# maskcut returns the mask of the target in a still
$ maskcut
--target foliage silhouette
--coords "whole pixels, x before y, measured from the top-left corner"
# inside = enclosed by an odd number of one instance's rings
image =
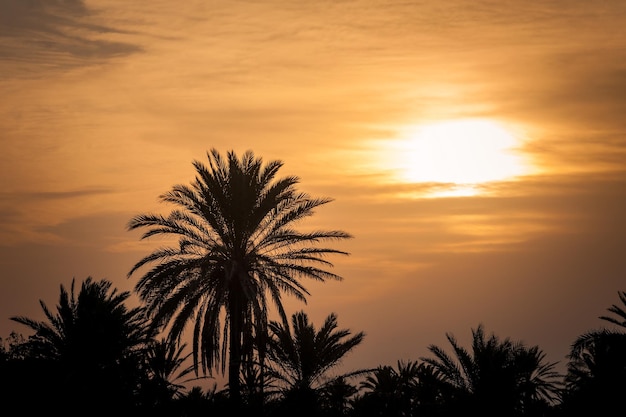
[[[548,411],[550,407],[558,398],[561,376],[554,370],[556,363],[545,362],[545,355],[537,346],[527,347],[522,342],[515,342],[508,338],[502,340],[493,334],[486,338],[483,326],[479,325],[477,329],[472,330],[472,348],[468,350],[459,345],[454,336],[449,333],[445,334],[453,349],[454,357],[441,348],[430,344],[429,349],[434,356],[420,358],[427,364],[432,367],[442,385],[446,405],[453,414],[461,412],[486,416],[539,416]]]
[[[160,197],[162,202],[177,206],[168,216],[156,214],[140,214],[131,219],[128,225],[129,230],[147,228],[141,239],[159,235],[178,237],[178,246],[159,248],[135,264],[127,276],[147,265],[153,265],[138,281],[135,288],[146,307],[155,328],[167,327],[171,338],[180,338],[187,324],[193,321],[193,357],[196,368],[210,373],[215,365],[221,364],[222,373],[228,361],[228,384],[233,404],[241,404],[240,370],[242,362],[252,360],[252,351],[243,347],[254,345],[245,339],[252,335],[244,330],[252,324],[260,329],[266,329],[268,320],[268,296],[277,308],[279,316],[286,317],[281,300],[283,292],[305,302],[308,293],[300,280],[306,278],[322,281],[342,278],[325,269],[333,265],[325,257],[331,254],[348,254],[337,249],[316,246],[323,241],[345,239],[351,236],[343,231],[321,231],[299,232],[293,228],[301,220],[313,214],[315,209],[333,200],[326,198],[313,198],[296,190],[299,179],[294,176],[275,178],[283,163],[275,159],[265,164],[249,150],[239,158],[232,150],[224,157],[213,148],[208,154],[208,167],[199,161],[193,161],[197,174],[191,185],[177,185]]]
[[[358,390],[357,386],[348,382],[348,379],[352,376],[338,376],[327,382],[319,392],[320,407],[323,411],[326,417],[338,417],[347,415],[348,413],[352,411],[352,399],[358,394]]]
[[[624,328],[626,328],[626,311],[623,307],[616,304],[614,304],[606,310],[613,314],[613,316],[605,315],[601,315],[599,318],[602,320],[606,321]],[[618,291],[618,296],[621,302],[626,306],[626,292],[622,291]]]
[[[292,316],[293,334],[287,323],[273,322],[276,331],[270,333],[285,352],[303,352],[297,362],[282,367],[277,365],[274,347],[268,350],[268,365],[276,366],[265,381],[269,383],[281,381],[283,388],[275,398],[261,397],[270,407],[251,409],[256,416],[279,417],[294,414],[324,417],[417,416],[451,416],[463,414],[522,416],[547,416],[608,415],[621,406],[626,382],[626,332],[605,329],[593,330],[580,335],[572,345],[560,403],[553,397],[561,385],[557,375],[538,348],[484,334],[482,326],[473,331],[472,350],[462,348],[450,334],[446,335],[453,348],[453,356],[431,344],[435,358],[421,358],[422,362],[398,361],[397,369],[384,365],[360,374],[365,376],[359,390],[347,381],[354,373],[332,378],[304,378],[297,375],[314,375],[297,369],[322,369],[311,365],[318,362],[320,349],[310,349],[315,339],[330,341],[317,346],[340,345],[351,335],[336,330],[336,317],[333,325],[315,329],[302,311]],[[15,331],[0,343],[0,376],[4,384],[0,396],[4,407],[13,408],[28,405],[29,412],[61,412],[66,415],[100,415],[169,416],[232,415],[227,391],[194,387],[187,392],[177,381],[189,375],[193,368],[184,363],[189,354],[184,353],[185,345],[173,339],[150,338],[142,308],[128,309],[123,305],[129,293],[119,293],[105,280],[97,282],[87,278],[76,296],[74,280],[69,292],[62,286],[56,313],[40,301],[47,321],[38,321],[19,316],[10,318],[33,329],[36,333],[26,339]],[[250,376],[250,387],[259,387],[259,361]],[[289,389],[304,380],[314,380],[310,390]],[[624,308],[613,305],[609,310],[620,317]],[[624,327],[621,320],[612,321],[600,316],[602,320]],[[310,346],[299,350],[298,344]]]
[[[398,361],[396,370],[390,365],[380,366],[376,369],[361,382],[360,388],[366,390],[365,394],[357,399],[355,406],[359,413],[365,415],[381,415],[393,417],[393,416],[412,415],[413,411],[411,405],[414,390],[417,384],[418,368],[417,362],[409,361],[410,362]]]
[[[588,415],[607,415],[623,407],[623,397],[626,392],[626,334],[622,331],[602,328],[590,331],[578,336],[571,346],[569,355],[568,370],[565,379],[566,389],[563,394],[562,407],[565,415],[576,413]],[[626,311],[620,306],[614,304],[607,309],[614,316],[600,315],[600,319],[626,329]],[[618,295],[621,302],[626,306],[626,293],[619,291]]]
[[[144,353],[145,368],[147,377],[142,386],[142,399],[149,407],[153,413],[171,413],[174,406],[174,400],[180,396],[185,389],[184,383],[188,381],[186,377],[194,372],[193,364],[185,363],[192,353],[185,353],[186,344],[167,338],[148,340]]]
[[[309,321],[308,316],[304,311],[299,311],[291,316],[292,329],[287,322],[270,321],[269,326],[268,361],[270,369],[268,373],[282,389],[284,412],[288,414],[315,415],[321,412],[322,398],[330,398],[333,392],[338,393],[338,388],[342,388],[346,392],[353,393],[345,383],[345,379],[369,372],[369,370],[360,370],[333,377],[328,377],[328,372],[341,363],[342,359],[364,341],[365,333],[359,332],[353,335],[348,329],[338,329],[337,315],[333,313],[328,315],[319,330]],[[342,408],[347,400],[334,397],[334,401],[324,404],[330,406],[339,403]]]
[[[38,321],[22,316],[10,317],[13,321],[27,326],[36,332],[25,343],[24,349],[28,352],[28,361],[21,363],[23,370],[38,369],[38,377],[48,385],[44,388],[48,395],[49,409],[62,408],[64,413],[81,415],[96,406],[100,411],[117,412],[136,406],[139,388],[143,379],[142,350],[148,338],[146,321],[141,308],[128,309],[124,303],[131,294],[127,292],[118,293],[107,280],[96,281],[89,277],[82,282],[79,292],[75,294],[75,281],[73,279],[69,293],[61,284],[59,302],[54,313],[40,300],[47,321]]]
[[[355,410],[359,416],[394,416],[431,415],[432,410],[437,410],[441,399],[441,385],[432,368],[416,361],[406,361],[398,360],[396,369],[388,365],[380,366],[371,373],[361,382],[360,387],[364,392],[353,400]]]

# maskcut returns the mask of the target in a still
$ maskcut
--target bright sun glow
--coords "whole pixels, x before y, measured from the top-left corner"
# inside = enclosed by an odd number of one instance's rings
[[[436,192],[431,193],[429,197],[456,196],[469,196],[479,194],[479,184],[510,179],[530,173],[531,167],[517,148],[521,147],[521,139],[496,122],[485,120],[468,119],[447,121],[426,125],[413,126],[402,133],[399,148],[400,152],[395,157],[401,181],[409,183],[432,183],[449,184]]]

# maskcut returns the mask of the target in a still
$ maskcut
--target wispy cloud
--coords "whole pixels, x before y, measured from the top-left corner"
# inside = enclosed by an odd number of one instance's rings
[[[130,54],[142,50],[138,45],[107,39],[105,35],[120,32],[113,27],[99,23],[93,10],[82,0],[0,0],[0,54],[1,68],[5,77],[27,76],[38,70],[62,69],[102,61],[118,56]]]
[[[12,245],[18,242],[59,243],[65,239],[55,231],[57,227],[72,218],[78,216],[72,208],[83,207],[89,207],[96,212],[111,211],[115,209],[96,202],[103,201],[114,191],[104,188],[93,188],[89,189],[56,191],[34,191],[0,192],[0,245]]]
[[[0,201],[11,198],[15,198],[24,201],[35,201],[42,202],[50,200],[69,199],[80,198],[80,197],[96,195],[104,195],[113,192],[113,190],[105,188],[93,188],[91,189],[58,191],[43,191],[21,192],[8,193],[4,192],[0,192]]]

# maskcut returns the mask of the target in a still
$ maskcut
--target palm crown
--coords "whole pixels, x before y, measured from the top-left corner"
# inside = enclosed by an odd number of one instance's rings
[[[147,228],[141,239],[156,235],[172,235],[178,237],[178,246],[158,249],[138,262],[129,272],[129,276],[148,263],[153,265],[137,282],[136,288],[156,327],[169,325],[170,336],[180,337],[187,323],[195,321],[192,344],[194,363],[205,371],[220,363],[224,372],[226,351],[229,345],[229,382],[231,393],[238,396],[238,376],[241,360],[251,353],[242,351],[246,337],[252,337],[242,330],[251,323],[264,330],[268,321],[268,294],[282,318],[286,317],[280,296],[284,292],[306,302],[308,292],[299,280],[304,277],[322,281],[342,278],[325,269],[333,265],[324,257],[330,254],[348,254],[342,251],[316,245],[322,240],[350,238],[350,234],[340,231],[320,231],[300,232],[294,229],[295,223],[313,213],[314,209],[331,201],[326,198],[313,198],[296,190],[299,178],[292,176],[276,179],[277,172],[283,165],[281,161],[271,161],[265,164],[250,151],[245,152],[240,160],[232,150],[224,158],[213,148],[208,154],[209,167],[198,161],[192,162],[198,174],[191,185],[176,185],[159,198],[178,207],[167,216],[156,214],[142,214],[131,219],[128,229]]]

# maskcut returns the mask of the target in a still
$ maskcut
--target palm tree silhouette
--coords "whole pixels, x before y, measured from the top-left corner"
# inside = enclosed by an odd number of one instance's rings
[[[362,331],[353,335],[348,329],[338,329],[337,316],[334,312],[328,315],[318,331],[309,321],[308,316],[305,312],[301,311],[292,315],[293,334],[287,321],[281,323],[273,320],[269,324],[268,359],[271,370],[267,373],[283,387],[283,394],[286,407],[289,412],[296,411],[300,414],[314,414],[318,409],[321,393],[327,388],[336,387],[338,377],[343,379],[362,374],[369,370],[361,370],[347,373],[331,378],[326,377],[329,370],[338,365],[344,357],[361,343],[366,335]]]
[[[623,406],[623,395],[626,390],[626,334],[609,330],[603,329],[589,332],[579,336],[572,345],[569,355],[568,370],[565,380],[566,388],[563,402],[565,411],[581,411],[585,410],[585,414],[608,415],[611,411]]]
[[[198,161],[192,162],[198,174],[190,186],[178,184],[160,197],[161,201],[177,206],[167,217],[157,214],[142,214],[130,219],[128,229],[148,228],[141,239],[157,235],[178,237],[178,245],[158,249],[134,265],[128,276],[147,264],[154,265],[138,281],[135,288],[145,305],[155,327],[168,326],[170,337],[180,338],[187,324],[193,322],[193,355],[196,371],[201,366],[204,372],[221,363],[223,373],[228,349],[228,386],[233,403],[237,406],[241,404],[240,371],[242,362],[249,359],[253,352],[244,351],[247,323],[253,323],[258,329],[266,329],[268,318],[268,296],[273,302],[282,318],[286,317],[282,304],[282,294],[286,293],[305,302],[309,293],[300,281],[303,277],[321,281],[342,278],[324,269],[333,266],[325,257],[330,254],[348,254],[342,251],[317,245],[323,241],[350,238],[344,231],[320,231],[300,232],[294,229],[296,223],[313,214],[313,210],[333,200],[326,198],[314,198],[295,190],[300,178],[293,176],[275,179],[283,163],[275,159],[265,164],[249,150],[239,159],[234,151],[229,151],[225,158],[213,148],[208,154],[209,167]]]
[[[380,366],[369,374],[360,384],[360,388],[365,390],[364,394],[356,399],[357,406],[359,413],[365,416],[398,416],[421,415],[417,409],[420,400],[421,386],[421,377],[430,371],[416,361],[406,361],[398,360],[396,368],[388,365]]]
[[[614,304],[606,310],[615,315],[613,316],[605,315],[601,315],[599,318],[602,320],[609,322],[622,327],[626,328],[626,310],[620,306]],[[626,292],[622,291],[618,291],[618,296],[621,302],[626,306]]]
[[[55,313],[39,300],[47,321],[37,321],[24,316],[15,316],[10,319],[27,326],[36,332],[27,341],[29,357],[35,359],[56,378],[56,383],[46,389],[56,393],[61,404],[66,396],[77,397],[65,406],[73,405],[71,409],[64,408],[64,413],[75,411],[80,415],[87,412],[85,408],[97,406],[102,410],[119,411],[135,404],[138,388],[142,380],[142,349],[148,339],[147,327],[143,310],[139,308],[128,309],[124,304],[130,295],[129,291],[118,293],[107,280],[94,281],[90,276],[83,281],[79,293],[75,294],[75,279],[69,292],[61,284],[59,301]]]
[[[144,351],[144,355],[146,374],[146,380],[142,386],[143,399],[152,407],[152,415],[157,410],[162,413],[168,413],[175,399],[183,395],[185,388],[184,383],[190,380],[184,379],[194,371],[193,364],[186,362],[192,353],[185,353],[186,344],[181,341],[164,338],[150,340]]]
[[[327,417],[338,417],[347,415],[351,410],[352,400],[358,393],[358,389],[356,385],[349,383],[346,377],[342,376],[339,376],[325,383],[320,393],[320,406]]]
[[[587,332],[579,336],[572,344],[568,356],[569,360],[565,380],[565,389],[563,403],[563,407],[566,412],[576,412],[588,414],[608,414],[618,407],[622,407],[623,395],[626,390],[626,334],[622,331],[602,328]],[[600,315],[600,319],[626,329],[626,311],[620,306],[614,304],[606,310],[614,315]],[[621,302],[626,305],[626,293],[619,291],[618,295]]]
[[[473,338],[471,351],[460,346],[452,334],[445,334],[453,349],[454,357],[435,345],[430,345],[429,349],[435,356],[420,358],[435,370],[448,397],[445,401],[457,411],[470,412],[485,416],[518,415],[541,415],[558,397],[560,375],[554,370],[556,363],[545,362],[545,355],[537,346],[527,347],[522,342],[515,342],[508,338],[502,340],[493,334],[487,338],[483,326],[479,325],[472,333]]]

